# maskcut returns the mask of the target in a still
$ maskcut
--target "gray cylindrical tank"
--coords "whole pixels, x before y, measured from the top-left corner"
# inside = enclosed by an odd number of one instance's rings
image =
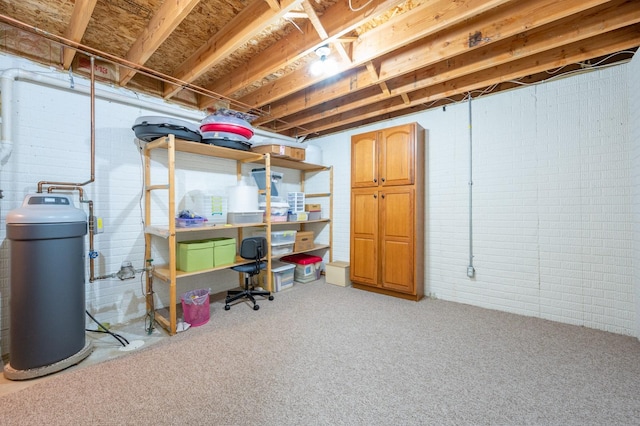
[[[31,194],[26,197],[21,207],[9,212],[6,219],[7,237],[10,242],[10,336],[9,351],[11,368],[18,370],[34,369],[56,363],[74,355],[85,347],[85,295],[84,236],[87,232],[87,217],[83,211],[75,207],[68,196],[55,194]]]

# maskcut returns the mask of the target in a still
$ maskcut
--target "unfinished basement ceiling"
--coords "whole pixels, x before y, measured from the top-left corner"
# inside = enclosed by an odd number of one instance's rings
[[[477,94],[497,91],[558,76],[563,73],[630,59],[640,42],[640,1],[558,0],[224,0],[5,0],[0,3],[0,50],[52,66],[87,75],[90,65],[87,54],[96,57],[95,74],[98,79],[194,108],[212,110],[222,106],[259,115],[252,125],[288,136],[311,138],[461,100],[471,92]],[[319,60],[314,49],[327,44],[336,68],[318,76],[311,73],[311,64]]]

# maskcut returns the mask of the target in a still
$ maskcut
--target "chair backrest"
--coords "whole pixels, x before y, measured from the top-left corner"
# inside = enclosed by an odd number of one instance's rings
[[[267,255],[267,243],[266,238],[262,237],[248,237],[243,239],[241,244],[240,251],[240,256],[245,259],[259,260],[260,259]]]

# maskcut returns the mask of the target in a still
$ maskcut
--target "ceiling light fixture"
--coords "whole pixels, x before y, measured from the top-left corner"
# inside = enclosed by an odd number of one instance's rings
[[[328,56],[331,52],[330,47],[326,44],[319,47],[315,50],[315,53],[320,59],[312,63],[310,69],[311,73],[315,76],[319,76],[328,72],[335,69],[335,62],[332,58],[328,58]]]

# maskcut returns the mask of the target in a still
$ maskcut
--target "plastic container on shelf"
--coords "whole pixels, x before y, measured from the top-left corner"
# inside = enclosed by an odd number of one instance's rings
[[[282,257],[281,261],[295,264],[296,266],[294,273],[294,279],[298,282],[305,283],[319,279],[321,275],[322,267],[322,258],[318,256],[303,254],[295,254],[288,256]]]
[[[295,230],[284,230],[282,231],[271,231],[271,245],[277,244],[290,243],[295,243],[297,231]],[[258,230],[254,232],[254,236],[261,236],[266,238],[266,231],[262,230]]]
[[[141,116],[136,119],[132,128],[137,138],[146,142],[171,134],[177,138],[189,141],[197,142],[201,142],[201,136],[197,124],[182,120],[170,117],[156,116]]]
[[[320,220],[321,218],[321,211],[309,211],[311,212],[306,212],[308,213],[308,217],[307,220]]]
[[[252,169],[252,175],[257,185],[260,190],[266,190],[266,168],[260,168],[258,169]],[[271,196],[279,196],[278,185],[282,180],[283,178],[283,173],[271,171]]]
[[[273,261],[272,264],[272,282],[275,293],[281,291],[291,287],[294,285],[294,275],[295,265],[283,262]]]
[[[245,212],[227,212],[227,222],[230,224],[237,224],[258,223],[262,223],[263,219],[263,211],[249,211]]]
[[[184,198],[184,204],[186,210],[194,211],[198,214],[207,219],[207,222],[211,223],[220,224],[226,223],[227,219],[227,196],[221,193],[215,192],[211,193],[200,190],[195,190],[187,193]]]
[[[308,212],[297,212],[295,213],[289,213],[288,216],[287,221],[292,222],[296,222],[307,221],[309,217]]]
[[[270,255],[273,256],[285,255],[289,254],[293,252],[294,245],[295,243],[291,242],[293,243],[286,243],[272,244],[270,248]]]
[[[271,222],[287,222],[287,217],[289,205],[285,202],[271,202]],[[259,209],[264,212],[264,218],[266,222],[266,202],[262,203],[259,203]]]
[[[205,218],[175,218],[175,221],[176,227],[182,228],[195,227],[200,227],[204,226],[205,222]]]
[[[288,192],[288,198],[289,211],[294,213],[303,212],[305,211],[305,194],[302,192]]]

